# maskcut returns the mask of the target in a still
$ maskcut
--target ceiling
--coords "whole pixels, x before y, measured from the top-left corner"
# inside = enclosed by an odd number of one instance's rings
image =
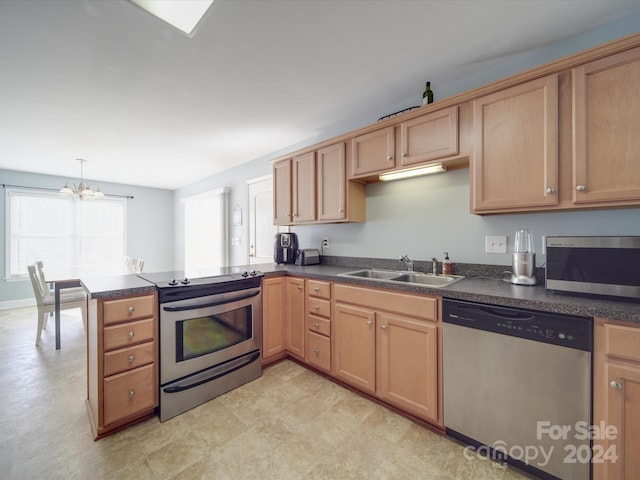
[[[453,0],[398,1],[386,0],[216,0],[190,38],[125,0],[0,0],[0,168],[78,178],[78,158],[86,158],[85,177],[93,180],[174,189],[185,186],[232,167],[308,141],[336,135],[338,126],[360,121],[357,127],[375,122],[378,117],[420,103],[425,80],[431,81],[437,96],[437,86],[486,68],[491,61],[548,45],[640,11],[639,0]]]

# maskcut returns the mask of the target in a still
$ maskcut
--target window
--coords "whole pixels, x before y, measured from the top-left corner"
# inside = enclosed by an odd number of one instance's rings
[[[125,253],[126,237],[126,199],[108,197],[98,200],[82,200],[65,197],[50,192],[14,189],[6,189],[6,236],[6,279],[23,277],[27,275],[27,266],[41,259],[46,267],[52,270],[67,270],[97,272],[116,271],[120,266]]]
[[[228,244],[227,217],[229,188],[223,186],[222,188],[184,199],[185,213],[185,272],[188,277],[194,277],[205,276],[219,268],[228,265]]]

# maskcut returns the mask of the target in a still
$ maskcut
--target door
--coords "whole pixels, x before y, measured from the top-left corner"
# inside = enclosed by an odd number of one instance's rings
[[[278,229],[273,223],[273,186],[272,175],[268,175],[248,181],[248,201],[249,209],[247,222],[249,231],[248,234],[248,264],[273,263],[273,242],[274,236]]]

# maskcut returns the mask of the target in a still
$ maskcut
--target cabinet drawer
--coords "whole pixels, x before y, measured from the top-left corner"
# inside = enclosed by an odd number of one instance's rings
[[[117,350],[105,353],[104,358],[104,377],[136,368],[154,362],[154,353],[155,343],[151,342],[140,345]]]
[[[331,332],[331,324],[330,320],[313,315],[307,315],[307,330],[326,336],[330,336]]]
[[[143,320],[137,321],[106,327],[104,329],[104,351],[111,350],[122,347],[137,344],[154,339],[154,319],[151,318]]]
[[[325,282],[313,280],[307,280],[307,295],[318,297],[330,300],[331,296],[330,284],[329,282]]]
[[[154,314],[154,308],[156,303],[154,294],[149,296],[125,298],[126,299],[109,300],[104,302],[104,325],[113,323],[153,316]]]
[[[307,335],[308,346],[307,357],[307,362],[316,367],[327,372],[330,372],[331,363],[330,362],[331,356],[330,339],[324,336],[318,335],[312,332],[308,332]]]
[[[636,361],[640,361],[640,328],[609,324],[605,324],[605,330],[606,334],[605,341],[605,351],[607,355],[623,358]]]
[[[331,305],[330,301],[312,297],[307,298],[307,311],[312,314],[322,316],[327,318],[331,318]]]
[[[107,425],[131,415],[152,408],[156,407],[155,395],[156,389],[154,379],[155,365],[151,364],[131,371],[112,376],[104,380],[104,424]]]
[[[365,306],[372,309],[392,312],[398,314],[411,316],[425,320],[438,321],[438,298],[432,296],[414,295],[382,290],[380,289],[357,287],[349,285],[339,284],[334,285],[334,293],[335,301],[350,304]]]

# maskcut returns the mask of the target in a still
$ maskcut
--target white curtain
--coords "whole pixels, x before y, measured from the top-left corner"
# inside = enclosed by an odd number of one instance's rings
[[[227,186],[218,189],[194,196],[183,200],[185,211],[185,272],[188,277],[194,277],[205,276],[213,272],[217,269],[228,265],[228,195],[230,190]]]

